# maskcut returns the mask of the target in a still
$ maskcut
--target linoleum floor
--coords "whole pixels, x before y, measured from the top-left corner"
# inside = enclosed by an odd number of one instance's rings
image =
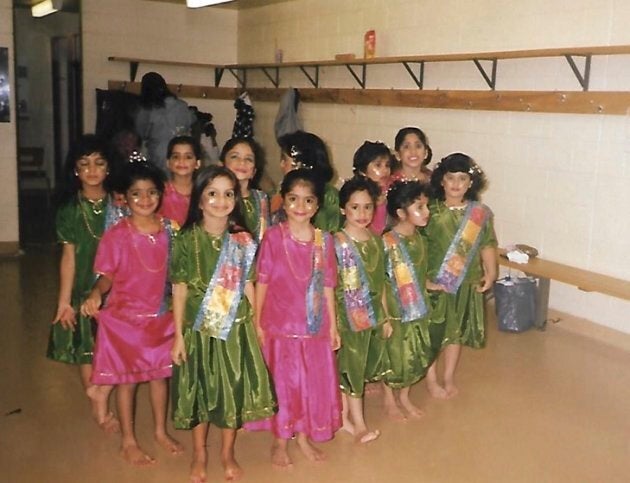
[[[383,433],[378,440],[360,448],[345,433],[320,446],[328,455],[326,463],[308,463],[293,446],[294,468],[289,471],[273,470],[269,463],[269,434],[238,432],[237,457],[245,472],[243,482],[303,482],[626,482],[630,480],[630,352],[562,329],[571,322],[569,317],[545,330],[514,334],[497,332],[494,317],[489,318],[488,347],[481,351],[465,350],[458,371],[459,396],[449,401],[431,400],[421,383],[412,389],[411,398],[427,412],[423,419],[399,424],[383,417],[380,397],[366,398],[367,421]],[[137,431],[141,444],[159,460],[150,468],[130,468],[118,455],[118,437],[104,435],[92,422],[76,368],[45,359],[48,325],[54,311],[57,293],[57,249],[49,244],[28,246],[23,257],[0,260],[1,313],[0,362],[0,482],[49,483],[96,482],[100,483],[155,482],[187,482],[190,453],[174,458],[162,452],[152,441],[147,387],[141,387],[138,394]],[[209,481],[223,481],[218,456],[219,431],[212,427],[209,442]],[[172,432],[190,451],[190,434],[183,431]]]

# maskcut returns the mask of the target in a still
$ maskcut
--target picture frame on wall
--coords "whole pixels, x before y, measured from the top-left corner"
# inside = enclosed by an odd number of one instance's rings
[[[10,122],[10,87],[8,65],[9,67],[8,56],[8,48],[4,47],[0,47],[0,122]]]

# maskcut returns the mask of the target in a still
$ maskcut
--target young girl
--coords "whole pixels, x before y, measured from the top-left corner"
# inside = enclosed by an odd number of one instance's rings
[[[188,211],[193,183],[193,175],[200,166],[201,152],[198,144],[191,136],[176,136],[169,142],[167,152],[167,167],[171,175],[171,180],[166,185],[159,213],[166,218],[176,221],[180,227],[184,224]]]
[[[207,453],[206,446],[209,422],[223,429],[221,457],[226,480],[237,479],[242,472],[234,456],[236,430],[245,422],[270,416],[274,413],[275,401],[272,386],[258,343],[253,321],[254,292],[252,268],[256,245],[250,234],[244,230],[238,207],[240,194],[238,181],[231,171],[222,166],[213,166],[200,170],[194,184],[188,218],[175,243],[171,265],[171,280],[173,284],[173,305],[176,335],[171,353],[175,365],[172,384],[173,419],[177,429],[192,429],[193,455],[190,477],[193,482],[206,482]]]
[[[340,228],[340,217],[338,199],[338,191],[331,183],[334,173],[328,154],[326,146],[322,140],[314,134],[302,131],[298,131],[282,136],[278,141],[282,152],[280,165],[284,175],[294,169],[302,168],[311,170],[318,183],[324,185],[324,196],[319,210],[313,219],[313,226],[325,231],[334,232]],[[280,210],[284,204],[281,196],[276,196],[272,203],[271,211],[272,215]],[[284,221],[283,215],[273,217]]]
[[[253,188],[254,181],[262,174],[263,166],[262,152],[258,144],[251,138],[231,138],[223,147],[220,158],[224,165],[233,172],[239,182],[240,198],[239,208],[244,218],[246,228],[253,234],[255,239],[260,242],[270,222],[269,201],[268,196],[263,191]]]
[[[415,181],[395,181],[388,192],[387,211],[394,221],[393,229],[383,235],[387,260],[386,265],[387,274],[392,287],[388,308],[393,323],[393,334],[388,340],[388,349],[392,371],[385,377],[385,407],[388,415],[397,420],[404,420],[406,416],[398,406],[393,390],[399,390],[399,403],[410,417],[419,418],[424,413],[409,400],[410,387],[424,377],[442,342],[442,324],[433,324],[429,316],[431,310],[426,288],[434,288],[431,284],[427,284],[427,253],[426,242],[418,229],[426,225],[429,218],[427,186]]]
[[[95,328],[93,319],[78,314],[81,302],[88,294],[95,280],[92,269],[96,248],[105,228],[106,222],[113,222],[122,216],[122,211],[114,206],[109,193],[110,166],[104,143],[93,135],[84,135],[69,151],[65,165],[66,188],[61,197],[61,204],[56,217],[57,236],[63,247],[60,265],[60,286],[57,310],[52,323],[47,352],[48,357],[57,361],[78,365],[83,386],[88,392],[91,386],[92,362]],[[92,402],[92,413],[100,427],[107,432],[116,432],[119,426],[113,414],[107,410],[106,400],[104,410]]]
[[[479,348],[485,345],[484,306],[483,293],[491,287],[496,278],[496,252],[497,240],[494,232],[492,214],[488,208],[477,201],[481,190],[486,186],[485,176],[477,164],[467,154],[455,153],[444,158],[437,166],[431,177],[431,184],[437,200],[431,205],[431,220],[426,230],[429,246],[429,278],[443,290],[439,295],[435,310],[435,317],[446,321],[443,345],[444,361],[443,386],[439,385],[435,365],[431,366],[427,379],[429,392],[436,398],[447,398],[458,394],[454,381],[454,375],[462,345]]]
[[[343,406],[343,428],[354,435],[356,443],[365,443],[375,440],[380,434],[379,430],[369,431],[365,422],[363,412],[363,399],[365,383],[379,381],[390,369],[385,339],[391,335],[392,327],[387,318],[385,307],[385,259],[382,240],[368,229],[374,213],[374,208],[380,193],[379,187],[371,180],[363,176],[356,176],[344,183],[340,191],[341,214],[345,216],[344,228],[334,235],[338,267],[338,282],[336,292],[336,305],[338,325],[342,344],[337,355]]]
[[[395,155],[398,162],[399,166],[392,176],[392,181],[401,180],[414,180],[428,183],[430,178],[431,172],[426,166],[430,163],[432,156],[432,151],[428,143],[425,133],[420,129],[416,127],[406,127],[399,130],[395,138]]]
[[[367,177],[376,183],[381,190],[376,202],[373,219],[369,227],[376,235],[381,235],[385,228],[387,221],[386,193],[390,183],[392,156],[388,147],[383,142],[376,142],[366,141],[357,150],[354,155],[353,162],[353,172]]]
[[[116,398],[122,433],[121,454],[127,462],[136,465],[146,465],[155,462],[138,444],[134,428],[134,402],[137,383],[149,381],[151,403],[153,412],[155,441],[173,454],[182,453],[182,446],[166,433],[167,379],[171,374],[170,350],[173,338],[172,313],[168,310],[167,295],[167,279],[169,252],[173,233],[169,221],[157,215],[164,184],[161,171],[145,161],[129,163],[120,184],[131,213],[105,233],[99,245],[94,264],[94,272],[101,275],[80,310],[84,315],[97,317],[99,323],[94,354],[94,367],[91,382],[97,386],[90,396],[98,403],[102,402],[113,386],[117,385]],[[109,294],[103,308],[99,310],[105,294]]]
[[[272,465],[285,468],[293,464],[288,452],[288,441],[295,435],[300,449],[309,460],[316,461],[324,459],[324,454],[311,443],[329,440],[340,426],[340,400],[334,352],[339,346],[339,338],[335,322],[334,288],[336,283],[336,263],[332,236],[311,226],[311,220],[323,197],[323,188],[311,170],[299,169],[288,173],[282,182],[281,191],[287,221],[271,227],[264,237],[258,256],[256,294],[256,323],[263,346],[263,352],[273,378],[278,399],[278,412],[273,418],[246,425],[249,430],[272,430],[275,439],[272,448]]]

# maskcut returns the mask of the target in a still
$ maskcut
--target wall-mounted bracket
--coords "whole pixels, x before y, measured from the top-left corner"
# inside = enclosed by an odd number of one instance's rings
[[[360,78],[359,76],[355,71],[352,66],[358,64],[345,64],[345,65],[354,78],[363,90],[366,86],[366,64],[359,64],[357,65],[361,67],[361,74]]]
[[[425,62],[420,60],[419,65],[419,72],[417,77],[414,72],[409,65],[411,62],[403,62],[404,66],[412,78],[419,89],[423,89],[424,68]]]
[[[133,61],[132,60],[129,64],[130,70],[130,82],[135,82],[136,77],[139,65],[139,62]]]
[[[219,87],[225,69],[221,67],[216,67],[215,70],[215,80],[214,85],[215,87]]]
[[[583,90],[583,91],[587,91],[589,87],[591,58],[591,55],[583,55],[579,57],[584,57],[584,73],[582,74],[576,64],[574,60],[574,55],[567,54],[565,57],[575,75]]]
[[[247,69],[228,68],[229,72],[235,77],[239,84],[242,88],[246,88],[247,80]],[[242,73],[242,77],[238,75],[240,71]]]
[[[272,68],[274,72],[275,75],[273,76],[270,74],[267,67],[261,67],[261,69],[266,76],[277,89],[278,89],[280,80],[279,79],[279,67],[274,67]]]
[[[495,91],[496,85],[497,59],[473,59],[473,61],[486,82],[491,89]],[[492,63],[491,68],[491,72],[489,76],[480,61],[487,61]]]
[[[300,69],[304,74],[313,86],[314,88],[318,88],[319,86],[319,66],[314,66],[314,75],[309,74],[308,70],[307,72],[307,67],[302,65],[298,67],[300,68]]]

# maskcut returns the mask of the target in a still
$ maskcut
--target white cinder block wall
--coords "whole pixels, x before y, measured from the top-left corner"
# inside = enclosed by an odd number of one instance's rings
[[[111,56],[202,63],[235,63],[237,56],[237,11],[230,9],[189,9],[180,4],[141,0],[82,0],[82,29],[84,76],[84,127],[87,132],[93,132],[96,119],[95,88],[107,89],[107,80],[129,80],[129,67],[128,63],[110,62],[106,59]],[[214,85],[214,74],[213,70],[198,68],[177,68],[160,65],[140,64],[136,79],[139,83],[144,72],[155,71],[160,72],[169,84]],[[188,103],[214,115],[220,144],[230,137],[234,118],[233,101],[185,99]],[[223,85],[229,86],[232,81],[227,74]]]
[[[428,134],[436,160],[456,150],[471,154],[487,172],[491,184],[483,199],[496,213],[496,227],[501,244],[520,242],[537,246],[545,258],[630,280],[630,224],[626,208],[630,205],[630,118],[626,116],[579,115],[449,110],[313,104],[302,104],[300,113],[307,129],[319,134],[329,145],[340,177],[350,176],[353,151],[366,139],[382,140],[393,146],[394,135],[401,126],[418,125]],[[285,61],[332,59],[336,53],[363,54],[363,35],[367,29],[376,29],[376,55],[383,56],[625,44],[630,44],[630,2],[619,0],[534,0],[529,2],[442,0],[296,0],[238,12],[238,62],[273,62],[276,47],[283,50]],[[500,61],[496,89],[581,90],[564,58]],[[554,281],[550,306],[630,334],[630,303],[602,295],[585,293]],[[425,89],[488,89],[472,63],[444,63],[425,66]],[[591,90],[629,90],[630,56],[593,58],[591,77]],[[273,121],[277,111],[277,103],[255,103],[257,135],[266,147],[270,174],[279,180],[278,149],[274,142]],[[368,87],[415,88],[402,66],[376,66],[368,69]],[[358,87],[344,68],[326,68],[320,74],[322,87]],[[282,71],[281,86],[311,87],[298,69]],[[268,79],[251,75],[251,85],[270,86]]]

